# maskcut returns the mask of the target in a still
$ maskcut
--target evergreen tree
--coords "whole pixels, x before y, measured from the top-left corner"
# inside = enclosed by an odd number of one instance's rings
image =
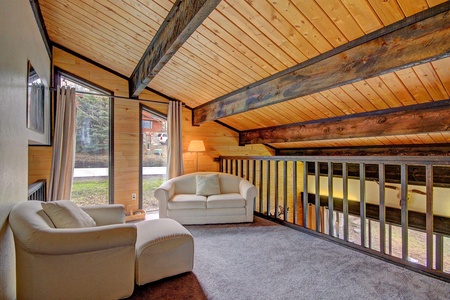
[[[89,154],[106,154],[109,146],[109,99],[105,97],[101,97],[92,95],[83,95],[81,96],[77,96],[77,140],[76,151]]]

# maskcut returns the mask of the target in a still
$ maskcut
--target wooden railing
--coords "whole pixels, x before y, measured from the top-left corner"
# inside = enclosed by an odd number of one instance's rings
[[[47,184],[45,179],[41,179],[33,183],[28,186],[28,200],[35,200],[46,201],[47,199]]]
[[[268,157],[249,157],[220,157],[220,171],[240,176],[247,179],[257,186],[259,192],[255,202],[255,213],[269,218],[317,234],[406,266],[420,270],[450,282],[450,195],[450,157],[441,156],[413,157],[385,157],[379,156],[349,157],[274,156]]]

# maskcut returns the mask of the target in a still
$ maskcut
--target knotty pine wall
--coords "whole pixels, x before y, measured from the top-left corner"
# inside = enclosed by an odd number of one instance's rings
[[[140,112],[139,107],[140,103],[165,114],[167,113],[167,104],[157,104],[146,102],[114,99],[114,201],[136,209],[139,202],[131,200],[131,193],[139,193],[139,116]],[[210,122],[197,126],[192,126],[192,114],[190,109],[183,108],[183,145],[185,173],[196,172],[196,154],[187,152],[189,141],[195,139],[204,139],[206,151],[199,154],[199,171],[219,171],[219,165],[213,159],[220,156],[251,155],[264,156],[273,154],[265,146],[259,145],[238,146],[238,133],[214,122]],[[54,66],[113,92],[117,96],[128,97],[128,82],[124,79],[109,72],[76,56],[70,54],[54,46],[53,51],[53,62]],[[49,179],[52,151],[52,147],[29,147],[29,183],[42,178]],[[167,102],[165,98],[145,90],[140,96],[141,99],[153,100]]]

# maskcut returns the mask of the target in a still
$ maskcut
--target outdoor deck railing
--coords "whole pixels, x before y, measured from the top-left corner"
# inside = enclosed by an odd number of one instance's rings
[[[427,273],[450,282],[450,157],[440,156],[417,157],[407,156],[392,157],[378,156],[350,157],[325,156],[321,157],[304,156],[236,157],[220,157],[220,171],[240,176],[255,184],[259,191],[255,203],[255,212],[264,216],[281,222],[289,226],[304,228],[343,244],[351,246],[389,260]]]

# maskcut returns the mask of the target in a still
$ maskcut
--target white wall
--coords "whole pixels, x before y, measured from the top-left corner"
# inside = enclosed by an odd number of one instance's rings
[[[16,295],[15,280],[15,264],[14,245],[11,231],[7,223],[8,214],[15,203],[26,200],[27,196],[28,152],[28,140],[29,132],[26,128],[26,110],[27,60],[30,60],[40,76],[48,83],[50,82],[50,61],[40,34],[28,0],[2,0],[0,4],[0,299],[15,299]]]

